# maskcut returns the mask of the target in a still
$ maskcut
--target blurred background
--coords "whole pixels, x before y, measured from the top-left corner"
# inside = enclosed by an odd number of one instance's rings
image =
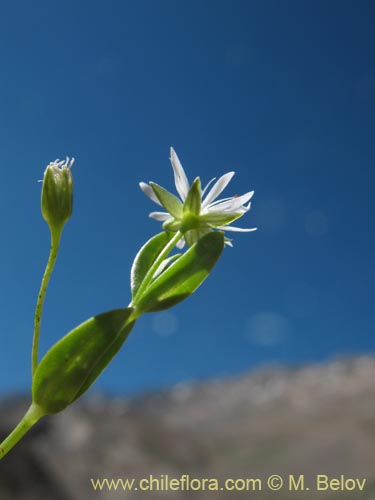
[[[0,215],[2,223],[0,317],[2,360],[0,367],[1,433],[5,436],[28,405],[32,327],[36,298],[49,249],[49,231],[40,214],[40,180],[49,161],[74,155],[74,215],[65,228],[58,260],[47,295],[41,333],[42,353],[77,324],[100,312],[129,304],[129,274],[132,261],[141,245],[160,230],[160,224],[147,217],[156,207],[139,189],[138,182],[152,180],[174,191],[168,148],[174,145],[190,181],[200,175],[203,184],[233,169],[236,173],[223,197],[255,190],[251,211],[237,223],[242,227],[259,227],[256,233],[233,235],[234,249],[227,248],[211,276],[191,298],[166,312],[141,317],[125,346],[92,388],[86,400],[55,419],[46,419],[0,466],[0,498],[91,498],[88,477],[115,474],[193,470],[239,476],[255,470],[277,473],[277,468],[300,474],[323,462],[336,473],[369,474],[374,421],[373,290],[375,267],[373,226],[374,206],[375,45],[374,24],[375,7],[372,1],[188,1],[179,0],[23,2],[1,4],[0,27],[0,144],[1,152]],[[62,470],[71,459],[72,449],[78,461]],[[105,423],[112,419],[111,436]]]

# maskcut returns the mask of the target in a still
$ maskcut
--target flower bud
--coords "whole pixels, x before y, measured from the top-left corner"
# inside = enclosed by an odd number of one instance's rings
[[[41,208],[43,217],[50,227],[50,229],[61,229],[70,217],[72,213],[73,199],[73,181],[71,173],[71,168],[74,162],[74,158],[71,159],[67,158],[65,162],[57,160],[49,164],[45,170],[42,189],[41,202]]]

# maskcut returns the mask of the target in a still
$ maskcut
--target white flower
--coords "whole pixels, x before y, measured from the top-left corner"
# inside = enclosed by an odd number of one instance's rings
[[[152,212],[148,215],[154,219],[163,222],[163,228],[169,231],[180,231],[183,235],[177,247],[182,248],[185,241],[190,246],[197,241],[200,237],[214,229],[238,232],[250,232],[256,230],[256,228],[247,229],[230,226],[232,222],[241,217],[250,209],[250,200],[255,192],[251,191],[241,196],[235,196],[219,200],[215,200],[226,187],[235,173],[229,172],[220,177],[208,192],[208,190],[215,178],[208,183],[202,192],[199,176],[190,185],[184,170],[175,151],[171,147],[170,158],[174,174],[175,185],[180,199],[157,184],[151,182],[147,184],[141,181],[140,186],[142,190],[151,200],[165,208],[168,212]],[[232,246],[230,238],[225,238],[225,244]]]

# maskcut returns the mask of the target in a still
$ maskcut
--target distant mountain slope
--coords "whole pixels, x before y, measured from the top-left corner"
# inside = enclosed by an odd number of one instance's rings
[[[93,498],[104,500],[123,498],[131,499],[162,498],[184,499],[193,497],[202,499],[253,498],[257,500],[272,498],[280,500],[295,498],[326,499],[375,499],[375,358],[362,357],[293,369],[273,367],[235,378],[180,385],[166,391],[148,394],[131,400],[92,396],[59,415],[46,419],[0,463],[0,500],[83,500]],[[148,478],[151,474],[155,478],[179,478],[183,473],[195,478],[216,478],[222,482],[227,478],[261,478],[263,488],[259,492],[198,491],[151,492],[93,491],[90,478]],[[366,478],[367,482],[364,492],[314,492],[316,474],[325,474],[331,477]],[[305,484],[311,486],[311,491],[288,492],[285,488],[271,493],[266,487],[266,478],[271,474],[280,474],[286,481],[290,474],[297,476],[305,474]],[[0,435],[5,436],[28,405],[23,399],[8,399],[1,404]]]

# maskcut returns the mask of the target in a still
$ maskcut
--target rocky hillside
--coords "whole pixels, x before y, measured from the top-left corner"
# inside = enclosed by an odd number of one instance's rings
[[[369,356],[292,369],[273,367],[234,378],[195,384],[185,384],[130,400],[118,398],[112,399],[93,395],[59,415],[44,419],[0,464],[0,500],[82,500],[96,498],[103,500],[122,498],[133,500],[172,498],[178,500],[187,498],[212,499],[243,498],[288,500],[293,498],[328,499],[375,499],[375,360]],[[90,479],[147,478],[180,478],[184,473],[191,478],[216,478],[221,487],[226,478],[260,478],[262,487],[260,491],[193,491],[155,492],[94,490]],[[364,491],[315,491],[316,474],[324,474],[332,478],[367,478]],[[23,397],[1,401],[0,437],[4,437],[28,406]],[[289,492],[286,486],[277,492],[270,492],[266,486],[267,476],[278,473],[287,483],[289,475],[305,474],[305,485],[311,485],[310,491]]]

